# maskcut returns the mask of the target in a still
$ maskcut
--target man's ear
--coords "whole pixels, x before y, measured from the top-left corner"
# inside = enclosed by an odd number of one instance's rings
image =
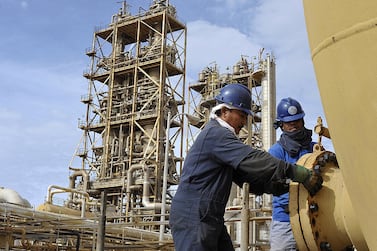
[[[219,117],[224,117],[222,116],[226,115],[227,111],[229,111],[229,109],[225,107],[222,107],[221,110],[221,116]]]

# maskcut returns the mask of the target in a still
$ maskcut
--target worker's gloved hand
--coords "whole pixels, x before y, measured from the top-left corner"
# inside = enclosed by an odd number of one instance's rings
[[[292,180],[296,182],[302,183],[304,186],[312,196],[316,194],[322,187],[323,180],[322,177],[318,171],[315,172],[302,166],[296,165],[295,164],[295,168],[292,169]]]

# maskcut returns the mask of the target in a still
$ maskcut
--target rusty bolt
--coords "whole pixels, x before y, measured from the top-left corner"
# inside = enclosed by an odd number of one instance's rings
[[[320,165],[316,165],[313,167],[313,171],[316,173],[320,173],[321,172],[321,168]]]
[[[318,204],[316,203],[311,203],[309,206],[309,211],[310,209],[311,213],[317,212],[319,209]]]
[[[327,163],[328,163],[330,158],[329,153],[325,153],[323,156],[324,161]]]
[[[320,250],[323,251],[331,251],[331,247],[330,243],[326,242],[321,242],[320,245]]]
[[[326,165],[326,161],[324,157],[320,157],[320,159],[319,157],[317,163],[321,166],[325,166]]]

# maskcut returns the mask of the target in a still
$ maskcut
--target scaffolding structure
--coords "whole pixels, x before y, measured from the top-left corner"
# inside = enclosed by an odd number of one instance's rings
[[[88,92],[80,98],[86,108],[85,117],[79,121],[79,127],[84,132],[70,164],[69,187],[52,185],[48,188],[46,202],[35,209],[0,202],[0,249],[43,250],[175,250],[168,225],[170,203],[182,169],[185,153],[208,120],[211,109],[215,103],[214,98],[225,84],[237,82],[251,89],[254,115],[239,135],[242,140],[253,147],[266,150],[276,139],[272,124],[275,117],[275,63],[272,56],[263,54],[263,49],[250,63],[244,55],[233,67],[233,73],[221,74],[216,66],[209,66],[199,73],[198,81],[186,87],[186,26],[177,19],[175,7],[166,0],[154,0],[147,10],[140,9],[138,14],[132,16],[125,1],[119,12],[112,16],[109,26],[94,31],[92,46],[85,51],[90,60],[90,68],[83,73],[88,82]],[[271,201],[269,196],[256,197],[248,192],[248,188],[244,185],[244,189],[233,187],[225,216],[226,223],[237,250],[264,250],[268,245],[267,228],[271,213]]]
[[[86,51],[91,60],[91,69],[83,74],[88,80],[88,95],[83,96],[82,101],[86,106],[86,118],[79,124],[84,133],[80,146],[75,154],[82,159],[80,167],[69,167],[73,171],[71,187],[90,193],[90,197],[98,198],[98,191],[107,191],[106,201],[113,209],[117,216],[126,216],[119,221],[129,222],[135,213],[139,217],[146,212],[157,213],[161,206],[162,182],[161,173],[163,169],[166,138],[167,115],[168,111],[174,115],[184,113],[185,85],[186,27],[176,19],[175,8],[164,1],[155,1],[147,11],[136,16],[128,14],[125,3],[119,14],[113,16],[110,26],[95,32],[92,47]],[[179,181],[176,172],[176,165],[181,165],[183,148],[177,157],[169,150],[168,183],[176,185]],[[176,117],[173,126],[178,128],[173,140],[182,141],[183,117]]]

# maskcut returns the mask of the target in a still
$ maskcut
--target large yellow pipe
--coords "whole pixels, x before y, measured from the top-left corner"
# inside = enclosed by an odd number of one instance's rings
[[[312,153],[301,156],[297,163],[311,169],[315,169],[320,170],[323,178],[323,188],[314,196],[309,196],[307,191],[303,186],[293,182],[290,187],[290,194],[289,209],[293,233],[299,250],[302,251],[327,250],[352,250],[351,247],[356,247],[357,250],[368,250],[368,248],[358,222],[358,217],[355,213],[349,197],[348,192],[345,188],[343,178],[334,153],[326,151],[316,150]]]
[[[320,93],[335,150],[353,208],[358,218],[360,227],[370,250],[377,250],[377,239],[375,235],[377,223],[377,217],[370,213],[377,211],[377,171],[375,163],[377,135],[377,0],[303,0],[307,29],[311,51]]]

